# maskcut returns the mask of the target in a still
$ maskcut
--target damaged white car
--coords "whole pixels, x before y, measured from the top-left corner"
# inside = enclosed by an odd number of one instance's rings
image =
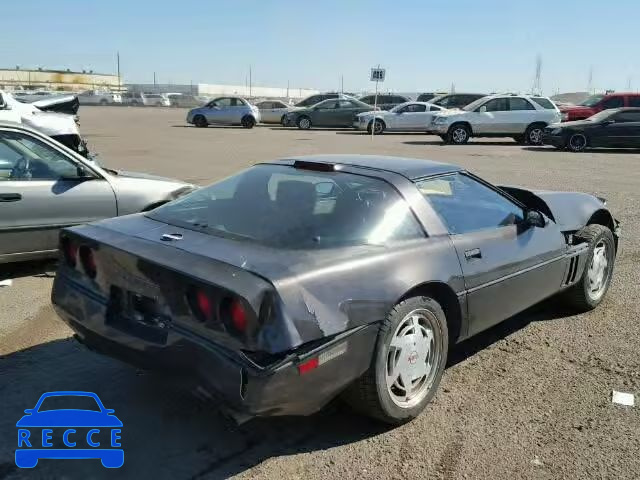
[[[0,90],[0,121],[6,121],[20,123],[44,133],[60,143],[88,158],[88,149],[85,141],[80,135],[76,115],[42,110],[36,105],[41,102],[31,103],[23,103],[17,100],[11,93]],[[52,111],[50,100],[44,108]],[[63,97],[60,101],[67,101]]]

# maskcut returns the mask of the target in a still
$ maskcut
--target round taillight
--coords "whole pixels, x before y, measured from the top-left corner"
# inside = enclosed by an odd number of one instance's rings
[[[97,268],[93,251],[90,247],[84,245],[79,248],[79,255],[82,266],[84,271],[86,275],[93,279],[97,276]]]
[[[62,239],[62,249],[65,261],[68,266],[75,268],[77,260],[78,247],[70,238],[66,237]]]
[[[201,290],[197,290],[195,296],[197,307],[201,316],[205,321],[211,319],[213,315],[213,304],[210,298],[205,292]]]
[[[240,301],[236,299],[232,301],[230,308],[230,314],[232,323],[234,328],[239,332],[243,332],[246,330],[247,322],[247,316],[246,311],[244,307]]]

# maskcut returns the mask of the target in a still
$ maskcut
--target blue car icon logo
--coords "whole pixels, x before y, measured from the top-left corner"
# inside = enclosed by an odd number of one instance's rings
[[[33,409],[24,410],[26,414],[17,422],[18,432],[18,447],[15,452],[15,464],[21,468],[34,468],[40,459],[100,459],[103,466],[107,468],[120,468],[124,462],[124,452],[120,444],[122,423],[114,414],[114,410],[105,408],[98,396],[93,392],[71,391],[45,392],[40,398]],[[72,405],[77,408],[63,408]]]

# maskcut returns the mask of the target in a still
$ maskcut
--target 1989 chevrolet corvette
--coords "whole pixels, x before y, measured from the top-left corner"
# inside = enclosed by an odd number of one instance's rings
[[[57,311],[89,348],[140,366],[170,370],[191,378],[232,411],[251,416],[311,414],[340,394],[357,410],[394,425],[416,417],[436,393],[451,346],[557,293],[581,311],[597,307],[610,285],[618,243],[618,225],[603,200],[589,194],[529,190],[517,187],[495,187],[457,166],[416,159],[373,156],[334,155],[293,158],[258,164],[234,176],[151,211],[64,230],[61,234],[62,259],[51,296]]]

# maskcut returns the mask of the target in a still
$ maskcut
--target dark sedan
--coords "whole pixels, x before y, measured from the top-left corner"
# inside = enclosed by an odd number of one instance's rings
[[[574,152],[580,152],[588,148],[604,147],[633,148],[640,148],[640,108],[620,108],[602,111],[584,120],[573,121],[555,124],[546,127],[541,141],[546,145],[551,145],[560,149],[567,149]]]
[[[416,417],[436,393],[451,346],[559,292],[568,303],[581,310],[594,309],[601,301],[610,286],[618,243],[617,223],[602,200],[584,193],[540,192],[513,187],[496,187],[455,166],[418,159],[373,156],[331,155],[294,158],[264,163],[152,211],[65,230],[60,237],[64,254],[53,286],[52,301],[58,313],[88,347],[136,365],[172,371],[208,392],[233,412],[257,416],[311,414],[341,393],[356,409],[383,421],[397,425]]]
[[[361,113],[374,110],[372,106],[353,98],[343,98],[326,100],[307,108],[295,110],[286,115],[282,123],[286,126],[296,126],[301,129],[308,129],[314,127],[352,127],[355,118]]]

